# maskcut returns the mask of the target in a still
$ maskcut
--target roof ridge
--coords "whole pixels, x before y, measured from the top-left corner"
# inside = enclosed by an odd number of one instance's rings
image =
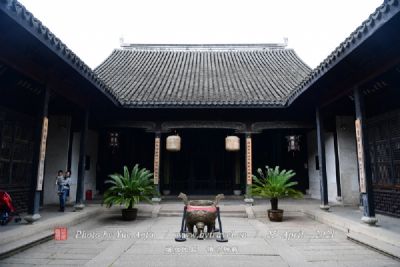
[[[291,50],[287,48],[287,43],[251,43],[229,44],[141,44],[139,43],[135,44],[121,43],[119,50],[139,50],[174,51],[221,51],[244,50],[248,51],[251,50]]]

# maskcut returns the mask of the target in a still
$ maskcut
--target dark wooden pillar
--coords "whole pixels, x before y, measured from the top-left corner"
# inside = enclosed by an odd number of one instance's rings
[[[38,116],[37,125],[35,133],[35,142],[34,157],[32,167],[31,194],[30,198],[31,200],[28,207],[28,215],[24,219],[29,222],[33,222],[40,219],[39,209],[41,193],[43,188],[44,169],[44,165],[46,153],[46,149],[48,128],[48,108],[50,91],[48,87],[46,86],[42,94],[42,101],[39,112]]]
[[[81,131],[80,142],[79,158],[78,169],[77,190],[76,193],[76,202],[75,207],[74,205],[75,210],[80,210],[84,208],[84,202],[83,198],[84,194],[84,187],[85,169],[86,149],[88,130],[89,115],[89,111],[88,109],[84,111],[85,113],[83,118]]]
[[[235,187],[234,189],[240,189],[238,188],[242,186],[240,185],[241,181],[240,166],[240,155],[239,151],[235,153],[235,179],[234,183]]]
[[[246,178],[246,193],[245,202],[251,205],[254,201],[252,198],[252,193],[251,189],[252,185],[252,176],[253,178],[252,169],[252,138],[250,133],[246,133],[245,136],[245,150],[246,156],[245,154]]]
[[[153,170],[154,178],[154,182],[155,190],[158,195],[159,196],[154,196],[152,200],[155,202],[160,202],[160,196],[159,198],[160,193],[159,178],[160,168],[161,140],[161,134],[160,132],[156,132],[155,134],[154,153],[154,172]]]
[[[337,189],[337,199],[338,201],[342,201],[341,185],[340,176],[340,165],[339,158],[338,143],[337,130],[335,130],[334,135],[334,144],[335,162],[336,181]]]
[[[363,214],[362,221],[372,225],[376,224],[377,220],[375,217],[375,207],[373,195],[372,179],[372,175],[370,163],[367,131],[366,126],[365,106],[364,101],[364,96],[358,87],[354,89],[355,112],[356,116],[355,125],[356,133],[357,149],[357,153],[359,173],[360,190],[363,206]]]
[[[317,107],[316,110],[316,120],[317,142],[318,152],[320,175],[320,180],[321,202],[321,209],[327,210],[329,209],[328,200],[327,176],[326,168],[325,145],[324,129],[323,120],[319,107]]]

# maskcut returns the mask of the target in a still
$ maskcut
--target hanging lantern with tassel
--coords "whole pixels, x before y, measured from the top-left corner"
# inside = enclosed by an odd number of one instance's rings
[[[288,152],[293,151],[300,151],[300,136],[298,135],[289,135],[291,136],[286,136],[286,138],[288,142]]]
[[[112,153],[115,153],[116,149],[118,149],[119,145],[119,133],[117,132],[110,132],[109,135],[109,146],[111,149]]]
[[[171,135],[167,137],[166,142],[166,148],[167,150],[172,152],[176,152],[181,150],[181,139],[179,135]]]
[[[240,141],[239,137],[235,136],[227,136],[225,139],[225,147],[227,151],[239,151],[240,149]]]

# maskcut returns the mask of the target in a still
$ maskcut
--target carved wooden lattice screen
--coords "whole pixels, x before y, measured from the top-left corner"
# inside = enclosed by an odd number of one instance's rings
[[[33,124],[33,120],[25,116],[9,111],[7,112],[0,107],[0,185],[4,186],[11,185],[20,187],[21,186],[29,185],[31,179],[32,169],[32,164],[34,144],[33,135],[34,131]]]
[[[389,187],[394,187],[392,186],[400,187],[400,111],[396,111],[369,119],[368,124],[369,144],[371,164],[373,184],[376,186]]]

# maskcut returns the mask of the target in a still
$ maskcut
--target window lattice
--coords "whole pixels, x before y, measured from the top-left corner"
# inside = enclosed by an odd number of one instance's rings
[[[387,114],[371,119],[368,125],[369,149],[372,174],[372,180],[375,185],[383,185],[385,186],[400,185],[400,112]]]

